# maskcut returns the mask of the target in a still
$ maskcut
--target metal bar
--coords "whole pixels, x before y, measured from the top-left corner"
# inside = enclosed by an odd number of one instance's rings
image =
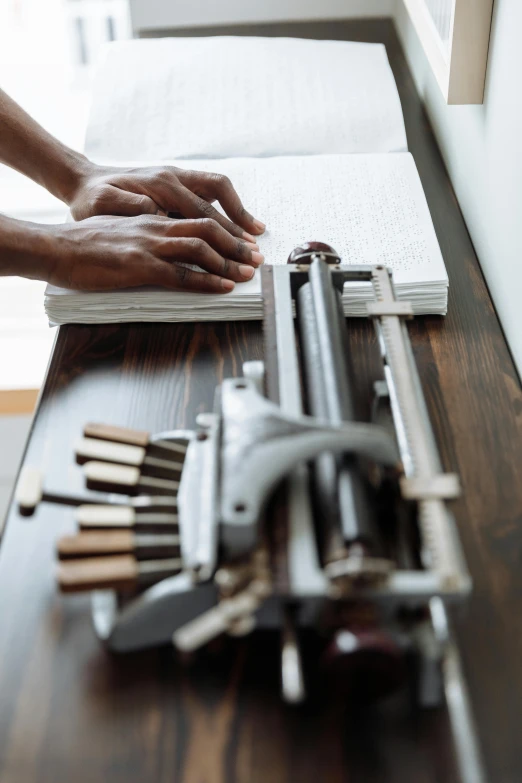
[[[311,264],[309,272],[310,283],[302,287],[298,293],[298,315],[309,407],[312,414],[335,424],[354,420],[354,409],[345,320],[342,307],[342,295],[334,288],[329,265],[318,260]],[[355,458],[336,458],[330,454],[324,454],[315,463],[315,487],[322,512],[321,517],[327,525],[329,542],[327,560],[335,559],[339,546],[336,540],[346,541],[349,545],[356,542],[375,550],[376,532],[372,524],[368,498]]]
[[[462,595],[460,591],[450,590],[437,573],[431,571],[409,570],[401,570],[390,573],[385,584],[358,588],[356,596],[362,600],[378,601],[382,605],[392,604],[417,606],[428,601],[433,597],[441,597],[445,603],[461,603]],[[301,585],[298,592],[294,587],[288,595],[283,594],[284,597],[297,599],[318,598],[321,594],[309,589],[307,585]]]
[[[165,558],[167,559],[149,560],[143,560],[138,562],[138,571],[140,579],[149,577],[150,578],[179,571],[183,568],[183,561],[179,558]]]
[[[339,264],[330,266],[334,278],[342,277],[343,282],[352,282],[371,281],[374,273],[374,266],[366,265]],[[310,264],[298,263],[289,267],[289,272],[293,275],[298,275],[303,271],[308,272]]]
[[[321,369],[323,397],[322,410],[318,407],[315,415],[322,416],[333,424],[340,424],[344,421],[353,421],[355,416],[352,386],[352,372],[348,362],[349,350],[341,293],[333,287],[331,270],[325,263],[315,262],[310,266],[310,290],[312,295],[318,342],[317,360],[320,364],[310,368],[307,377],[311,387],[317,380],[318,370]],[[345,457],[343,467],[338,474],[337,500],[336,504],[345,541],[364,543],[374,553],[377,549],[377,533],[372,517],[370,505],[362,478],[357,467],[357,459]]]
[[[313,295],[309,282],[299,289],[297,299],[297,314],[308,409],[308,414],[334,422],[338,419],[329,415],[328,397],[325,385],[335,384],[335,378],[331,378],[324,364],[315,312]],[[325,452],[315,460],[312,471],[313,492],[316,508],[321,509],[320,524],[317,530],[324,563],[346,555],[339,503],[339,470],[341,459],[330,452]],[[355,529],[354,512],[349,519],[351,530]]]
[[[295,624],[294,612],[291,606],[285,606],[283,610],[281,665],[281,683],[282,695],[285,702],[291,704],[300,704],[306,699],[302,659]]]
[[[292,296],[288,268],[275,266],[273,270],[274,282],[274,293],[276,336],[276,345],[280,399],[280,407],[282,411],[296,416],[302,413],[301,390],[293,320]]]
[[[177,555],[180,547],[180,537],[176,535],[148,534],[136,534],[134,538],[135,546],[135,552],[137,559],[144,558],[158,553],[164,558],[166,554]]]
[[[462,783],[486,783],[487,779],[483,764],[472,711],[469,694],[463,673],[459,651],[451,635],[447,614],[441,598],[435,597],[430,600],[430,610],[433,627],[437,638],[443,649],[442,668],[443,684],[459,770]]]
[[[218,523],[217,514],[218,505],[217,468],[220,430],[219,417],[212,414],[198,416],[198,423],[201,429],[197,437],[190,442],[186,454],[178,496],[179,518],[182,556],[185,568],[193,572],[199,580],[204,581],[210,578],[214,572],[217,556]]]
[[[275,309],[275,287],[274,270],[278,268],[271,265],[262,265],[261,270],[261,283],[263,306],[263,350],[265,374],[264,379],[264,395],[275,404],[279,404],[279,389],[277,347],[277,339]]]
[[[312,514],[308,491],[308,472],[305,465],[300,465],[290,477],[288,490],[290,515],[288,545],[288,568],[291,587],[298,592],[303,588],[307,588],[319,595],[326,593],[326,580],[321,568],[315,543]],[[293,321],[293,311],[289,268],[274,266],[273,271],[274,299],[274,315],[276,330],[276,344],[278,371],[279,400],[281,409],[285,412],[297,415],[302,414],[302,403],[298,364]]]
[[[405,326],[397,316],[384,316],[374,320],[385,365],[385,377],[388,387],[399,447],[406,477],[440,475],[441,465],[422,393],[417,371]],[[423,559],[426,567],[434,568],[448,581],[448,585],[465,591],[469,585],[469,578],[451,524],[451,520],[444,502],[440,500],[419,501],[419,522],[423,545]],[[379,266],[374,268],[373,284],[377,302],[395,302],[395,296],[388,269]]]
[[[312,263],[309,270],[309,286],[304,286],[311,300],[316,328],[316,334],[318,354],[315,358],[324,374],[322,388],[317,394],[318,402],[333,423],[340,423],[344,420],[353,418],[353,400],[348,378],[348,369],[344,353],[344,342],[342,332],[343,325],[340,321],[337,293],[333,288],[330,271],[327,264],[318,260]],[[306,331],[302,332],[306,340]]]

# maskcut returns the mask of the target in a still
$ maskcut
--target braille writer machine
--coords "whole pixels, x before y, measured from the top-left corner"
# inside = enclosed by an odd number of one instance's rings
[[[296,704],[306,698],[310,656],[302,656],[303,637],[316,639],[320,666],[327,662],[336,680],[347,680],[353,694],[388,692],[409,677],[421,706],[447,705],[463,781],[483,781],[458,651],[450,633],[447,606],[465,600],[471,586],[449,504],[460,492],[458,476],[443,472],[408,337],[407,320],[413,316],[410,303],[396,300],[391,273],[383,266],[345,266],[332,248],[319,242],[294,249],[287,264],[263,267],[261,276],[264,305],[264,360],[245,363],[242,377],[226,379],[216,391],[214,411],[199,415],[194,428],[152,434],[97,424],[88,424],[76,446],[76,460],[83,465],[88,491],[74,497],[49,489],[39,471],[26,467],[18,483],[17,500],[21,514],[31,515],[41,501],[73,506],[78,532],[58,540],[58,585],[63,592],[92,591],[92,614],[96,633],[110,649],[121,652],[171,642],[181,651],[195,651],[223,633],[239,636],[275,628],[281,632],[281,687],[283,699]],[[341,299],[345,283],[372,286],[374,297],[366,307],[377,337],[364,350],[381,353],[382,379],[361,390],[350,352]],[[358,410],[361,394],[372,397],[372,415],[362,418]]]

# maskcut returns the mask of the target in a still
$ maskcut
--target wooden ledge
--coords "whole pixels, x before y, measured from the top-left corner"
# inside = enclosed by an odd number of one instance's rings
[[[32,414],[35,409],[39,392],[39,389],[31,388],[27,389],[0,389],[0,415]]]

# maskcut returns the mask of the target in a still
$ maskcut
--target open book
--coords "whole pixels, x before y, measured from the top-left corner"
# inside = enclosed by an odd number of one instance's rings
[[[293,247],[314,239],[332,244],[346,264],[384,263],[392,268],[399,297],[411,300],[417,313],[446,313],[448,278],[415,164],[407,148],[399,95],[382,45],[285,39],[219,38],[169,39],[129,42],[112,46],[98,77],[85,151],[94,159],[118,164],[172,162],[178,166],[227,173],[248,209],[267,224],[267,232],[257,239],[267,263],[285,263]],[[48,286],[45,305],[51,323],[81,322],[162,321],[259,319],[262,313],[259,273],[227,295],[192,294],[155,289],[137,289],[96,294],[72,292]],[[344,302],[346,315],[363,315],[371,293],[367,283],[345,285]]]

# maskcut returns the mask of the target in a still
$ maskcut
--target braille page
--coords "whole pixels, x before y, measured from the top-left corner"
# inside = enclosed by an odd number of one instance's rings
[[[268,263],[285,263],[291,250],[305,241],[322,241],[332,245],[340,254],[345,264],[382,263],[392,268],[397,284],[447,281],[446,271],[419,176],[411,153],[393,155],[343,155],[292,157],[272,159],[235,159],[210,161],[192,161],[193,167],[228,174],[247,209],[267,225],[267,232],[257,240]]]
[[[99,68],[93,91],[93,104],[87,131],[86,154],[98,160],[208,158],[406,151],[407,144],[400,100],[384,45],[350,42],[251,37],[213,37],[205,38],[178,38],[119,42],[108,46],[106,58]]]

